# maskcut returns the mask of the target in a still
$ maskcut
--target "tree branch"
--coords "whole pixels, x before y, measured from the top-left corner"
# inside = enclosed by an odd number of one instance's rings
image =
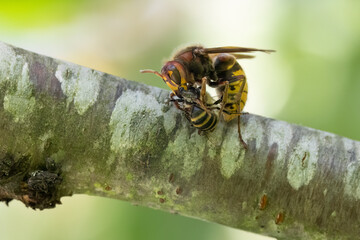
[[[119,199],[146,206],[223,224],[229,226],[283,239],[354,239],[360,236],[360,143],[328,133],[250,114],[242,116],[242,126],[243,136],[248,145],[248,150],[244,150],[238,139],[236,121],[227,125],[221,121],[213,133],[200,136],[181,113],[170,104],[166,103],[169,92],[134,82],[73,64],[53,59],[0,43],[0,199],[8,203],[12,199],[18,199],[28,206],[42,209],[52,207],[64,196],[83,193]]]

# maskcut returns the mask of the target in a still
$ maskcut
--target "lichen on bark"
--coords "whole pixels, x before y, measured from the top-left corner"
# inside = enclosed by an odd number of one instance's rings
[[[358,224],[360,220],[360,143],[332,134],[250,114],[242,116],[242,134],[249,147],[246,151],[239,142],[236,121],[228,123],[220,122],[214,132],[200,136],[183,115],[167,102],[169,92],[61,61],[42,56],[4,44],[0,43],[0,163],[0,200],[6,202],[16,198],[31,207],[41,209],[55,206],[61,196],[83,193],[126,200],[136,204],[157,208],[283,239],[353,239],[360,235]]]

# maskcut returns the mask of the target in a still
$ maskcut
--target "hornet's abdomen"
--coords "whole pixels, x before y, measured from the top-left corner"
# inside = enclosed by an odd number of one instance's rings
[[[221,82],[228,81],[229,85],[228,84],[227,100],[226,100],[223,114],[225,121],[229,121],[237,117],[242,111],[244,107],[247,100],[248,86],[245,74],[239,63],[237,62],[235,57],[229,54],[220,54],[215,58],[214,64],[218,77]],[[218,97],[221,97],[224,92],[224,85],[217,88]],[[241,86],[245,80],[245,85],[242,93],[241,94],[241,98],[238,97],[241,90]]]
[[[190,120],[193,126],[202,131],[212,131],[214,130],[216,126],[218,121],[218,117],[214,112],[208,111],[205,110],[197,106],[193,106],[191,113],[191,115]]]

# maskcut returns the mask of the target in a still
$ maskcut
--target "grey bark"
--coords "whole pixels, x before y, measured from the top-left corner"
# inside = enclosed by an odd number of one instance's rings
[[[221,121],[214,132],[199,136],[180,111],[167,102],[169,92],[127,80],[73,64],[53,59],[0,43],[0,200],[7,202],[16,199],[33,208],[49,208],[60,202],[60,197],[75,194],[89,194],[119,199],[142,205],[209,221],[282,239],[357,239],[360,235],[360,146],[359,142],[328,133],[250,114],[242,116],[242,126],[243,136],[248,145],[248,150],[244,150],[238,139],[237,122],[225,123]]]

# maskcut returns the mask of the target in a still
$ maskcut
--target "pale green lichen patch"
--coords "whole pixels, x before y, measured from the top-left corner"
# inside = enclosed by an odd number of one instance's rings
[[[168,162],[167,158],[170,157],[174,159],[179,159],[178,164],[182,164],[181,176],[188,180],[201,168],[203,161],[203,156],[206,143],[207,139],[203,136],[200,136],[197,131],[190,134],[187,127],[182,127],[176,134],[174,141],[169,143],[166,149],[164,154],[165,158],[163,159],[164,165]],[[185,144],[184,143],[188,144],[192,146],[191,150],[184,148]],[[184,122],[187,124],[189,122]]]
[[[25,122],[32,112],[33,112],[35,104],[35,98],[32,96],[33,86],[29,79],[29,71],[28,64],[21,58],[16,58],[18,65],[22,65],[22,70],[20,76],[18,73],[14,72],[10,74],[10,81],[16,81],[16,90],[14,91],[8,90],[4,98],[4,109],[9,112],[14,116],[14,122]]]
[[[121,153],[122,149],[126,149],[134,147],[141,141],[145,141],[144,138],[151,132],[157,131],[159,129],[154,129],[154,122],[156,122],[158,117],[162,116],[161,107],[154,96],[138,91],[127,90],[117,101],[110,120],[110,127],[112,132],[111,143],[111,150],[116,153]]]
[[[355,141],[352,140],[347,138],[343,138],[342,140],[344,147],[345,153],[344,151],[344,156],[345,158],[348,162],[353,161],[356,159],[356,156],[360,157],[360,146],[357,145]]]
[[[113,196],[116,195],[117,192],[113,189],[111,187],[108,183],[102,183],[96,182],[93,184],[94,188],[95,191],[109,196]]]
[[[260,145],[263,138],[264,133],[264,129],[258,117],[250,115],[248,118],[248,120],[246,126],[242,125],[241,128],[243,138],[246,143],[247,143],[253,140],[254,139],[256,143],[255,149],[260,148]]]
[[[345,152],[344,155],[348,163],[347,170],[345,175],[343,181],[345,185],[345,193],[349,196],[353,197],[356,199],[360,199],[360,184],[358,180],[360,177],[360,145],[358,142],[345,138],[341,141],[343,141],[344,147]]]
[[[333,211],[330,216],[332,217],[336,217],[337,215],[336,211]]]
[[[244,164],[245,151],[244,149],[238,140],[238,132],[236,131],[230,131],[225,137],[220,154],[221,162],[221,172],[224,177],[228,179],[229,178]],[[233,140],[235,139],[236,141]]]
[[[242,201],[241,207],[242,205],[242,209],[244,212],[247,208],[247,206],[248,206],[246,201],[244,201],[243,203]]]
[[[35,98],[32,96],[33,86],[29,79],[29,69],[28,64],[22,56],[17,55],[11,47],[4,44],[0,42],[0,83],[9,82],[9,87],[6,92],[4,98],[4,109],[9,112],[14,116],[14,121],[19,122],[25,122],[29,115],[33,112],[35,104]]]
[[[277,155],[277,160],[279,161],[279,165],[283,165],[285,162],[285,155],[291,141],[293,133],[292,132],[292,127],[287,123],[280,121],[271,121],[268,127],[269,131],[268,140],[269,148],[275,143],[277,143],[278,148]]]
[[[224,129],[227,124],[223,121],[220,120],[217,125],[213,132],[205,132],[204,134],[207,138],[211,146],[210,149],[215,149],[221,146],[223,140],[221,136],[224,134]],[[210,154],[210,151],[209,152]]]
[[[183,171],[181,173],[182,177],[186,177],[184,178],[189,179],[201,168],[203,161],[203,157],[206,141],[206,139],[202,136],[201,136],[196,132],[194,132],[190,137],[189,141],[190,141],[191,146],[193,146],[193,147],[192,151],[186,151],[186,153],[182,156],[186,156],[182,159],[184,159]]]
[[[266,224],[265,227],[268,232],[272,232],[274,233],[278,232],[279,227],[280,226],[276,224],[274,220],[275,219],[269,219]]]
[[[115,156],[112,155],[110,156],[109,157],[106,161],[106,165],[109,166],[113,164],[116,159],[115,160]]]
[[[127,173],[126,176],[126,181],[130,182],[133,181],[134,177],[133,174],[129,173]]]
[[[222,137],[224,134],[224,128],[225,126],[223,122],[219,122],[214,131],[209,133],[206,133],[206,136],[208,139],[209,144],[208,155],[209,158],[214,159],[216,158],[218,152],[217,150],[222,147],[221,146],[223,140]]]
[[[49,139],[51,139],[54,135],[52,131],[50,130],[48,131],[39,137],[40,142],[39,146],[39,150],[42,151],[44,151],[45,147],[49,144]]]
[[[77,111],[80,115],[84,114],[92,105],[94,105],[97,99],[100,89],[103,73],[90,69],[83,67],[73,65],[69,64],[60,64],[57,69],[55,75],[61,84],[61,88],[63,92],[67,97],[67,105],[69,105],[72,101]]]
[[[323,192],[324,198],[326,196],[328,191],[326,187]]]
[[[17,81],[21,78],[23,66],[25,62],[23,58],[21,56],[17,56],[13,49],[9,46],[1,42],[0,43],[0,53],[1,51],[0,58],[0,82],[9,81],[9,80],[13,81]]]
[[[102,189],[102,185],[100,183],[96,182],[93,184],[95,189],[99,191],[100,190]]]
[[[63,150],[59,150],[58,152],[54,153],[50,156],[52,160],[53,159],[56,162],[60,162],[64,160],[66,156],[66,152]]]
[[[305,136],[300,138],[296,146],[291,154],[289,158],[287,177],[290,185],[297,191],[302,185],[308,185],[313,178],[315,174],[317,167],[318,155],[319,147],[318,138],[314,136]]]
[[[353,140],[346,138],[342,138],[342,140],[345,150],[345,154],[349,152],[349,151],[353,151],[355,146],[355,142]]]
[[[125,195],[126,199],[131,200],[134,198],[134,194],[132,193],[126,193]]]
[[[208,155],[210,159],[211,157],[213,160],[216,156],[216,152],[217,153],[215,148],[210,147],[208,151]]]
[[[347,171],[345,177],[344,176],[345,188],[345,193],[349,196],[353,197],[356,199],[360,199],[360,184],[359,180],[360,176],[360,162],[358,159],[357,161],[349,163],[347,167]]]
[[[164,114],[164,122],[167,124],[164,124],[164,127],[167,134],[170,134],[174,129],[176,125],[176,112],[178,112],[178,109],[174,108],[176,107],[172,107],[165,113]]]

